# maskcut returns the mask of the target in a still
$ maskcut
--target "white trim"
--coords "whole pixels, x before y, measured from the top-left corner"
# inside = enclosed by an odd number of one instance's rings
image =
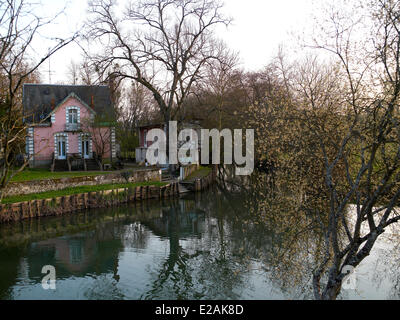
[[[76,110],[77,112],[77,124],[80,124],[81,123],[80,118],[80,107],[76,106],[68,106],[70,107],[66,107],[66,124],[69,124],[69,111],[72,110]]]
[[[54,136],[54,150],[55,158],[58,159],[58,138],[60,137],[64,137],[65,139],[65,154],[66,158],[69,151],[69,142],[68,133],[55,133]],[[60,160],[64,160],[66,159],[62,159]]]
[[[93,153],[92,140],[91,134],[89,133],[81,133],[79,136],[79,152],[83,158],[85,157],[84,152],[84,151],[82,148],[82,142],[86,140],[89,140],[89,158],[91,158]]]
[[[78,136],[78,153],[82,155],[82,135],[84,134],[80,133]]]
[[[74,98],[79,101],[82,105],[88,109],[91,113],[96,114],[96,111],[93,109],[88,105],[80,98],[73,92],[70,94],[60,103],[50,112],[51,115],[55,114],[60,107],[61,106],[67,102],[70,98]]]
[[[111,151],[112,159],[116,159],[116,140],[115,127],[112,127],[111,130]]]
[[[34,160],[34,129],[33,127],[29,127],[27,131],[28,131],[27,140],[26,142],[28,147],[28,155],[29,157],[32,156],[31,159],[32,160]]]

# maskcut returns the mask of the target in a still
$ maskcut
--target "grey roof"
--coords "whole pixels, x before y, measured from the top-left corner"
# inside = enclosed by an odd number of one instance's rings
[[[191,129],[189,128],[196,129],[203,129],[203,127],[199,124],[197,120],[191,121],[190,119],[189,121],[185,121],[181,122],[178,123],[178,129],[180,128]],[[140,124],[138,128],[142,129],[146,128],[161,127],[165,125],[165,122],[156,122],[152,123],[149,123],[141,125]]]
[[[33,84],[24,84],[23,91],[23,106],[24,114],[28,123],[37,122],[47,117],[55,107],[62,103],[64,99],[73,93],[77,96],[90,107],[92,107],[92,98],[93,100],[93,109],[99,115],[114,119],[115,114],[111,99],[111,93],[109,87],[104,85],[100,86],[67,85]]]

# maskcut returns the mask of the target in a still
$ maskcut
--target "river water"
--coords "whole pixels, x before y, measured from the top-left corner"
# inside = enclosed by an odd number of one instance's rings
[[[190,194],[180,199],[141,202],[128,206],[83,212],[61,217],[53,217],[0,226],[0,299],[211,299],[313,299],[310,283],[312,269],[316,261],[312,248],[316,246],[318,236],[310,232],[288,241],[288,235],[293,234],[291,227],[299,225],[294,220],[288,222],[278,214],[263,224],[248,215],[248,197],[231,189],[227,192],[214,188],[199,194]],[[395,230],[378,242],[372,253],[356,271],[357,279],[357,289],[342,290],[341,299],[400,299],[399,250]],[[56,290],[45,290],[42,286],[42,268],[46,265],[54,266],[56,271]]]

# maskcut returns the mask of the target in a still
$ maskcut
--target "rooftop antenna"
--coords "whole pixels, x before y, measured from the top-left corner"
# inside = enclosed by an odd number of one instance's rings
[[[49,84],[51,84],[52,83],[51,76],[55,73],[51,71],[51,57],[50,55],[48,59],[49,63],[49,67],[48,71],[49,79]],[[51,49],[52,48],[49,48],[49,53]]]

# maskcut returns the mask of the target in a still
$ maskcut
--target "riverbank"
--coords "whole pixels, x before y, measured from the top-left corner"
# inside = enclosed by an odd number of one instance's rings
[[[80,185],[65,189],[53,190],[43,192],[18,195],[5,197],[0,205],[0,223],[14,222],[28,219],[67,214],[89,209],[104,208],[150,199],[160,199],[172,197],[179,197],[180,193],[180,182],[174,182],[167,184],[157,181],[152,181],[148,182],[122,183]],[[207,171],[208,175],[204,174],[204,170],[192,180],[181,184],[185,186],[189,183],[192,186],[189,191],[201,191],[207,188],[215,181],[216,175],[216,169]],[[90,182],[94,182],[91,177],[87,177]],[[86,177],[81,177],[86,182]],[[117,177],[119,182],[121,177]]]
[[[47,199],[43,199],[14,203],[0,205],[0,223],[13,222],[29,219],[50,216],[56,216],[73,213],[83,210],[99,208],[105,208],[148,199],[166,198],[179,195],[179,183],[172,183],[164,186],[152,185],[138,186],[134,187],[118,188],[107,190],[69,195]]]
[[[142,182],[140,183],[134,183],[112,184],[106,184],[83,186],[68,188],[57,190],[38,193],[19,195],[7,197],[3,198],[2,203],[5,204],[9,204],[21,202],[25,202],[35,200],[50,199],[63,196],[68,196],[78,194],[111,190],[116,189],[121,189],[137,187],[152,186],[166,186],[168,183],[158,182]]]
[[[108,172],[88,173],[85,175],[77,173],[60,173],[60,176],[49,176],[49,178],[34,180],[29,179],[25,180],[13,181],[8,184],[4,190],[4,198],[21,195],[49,192],[69,188],[73,188],[85,186],[91,186],[111,184],[136,183],[149,182],[161,182],[161,170],[158,168],[147,168],[149,169],[131,170],[126,170],[114,172]],[[73,174],[73,176],[63,176],[63,174]],[[30,173],[24,176],[30,177],[33,175]],[[40,171],[39,174],[43,174]]]

